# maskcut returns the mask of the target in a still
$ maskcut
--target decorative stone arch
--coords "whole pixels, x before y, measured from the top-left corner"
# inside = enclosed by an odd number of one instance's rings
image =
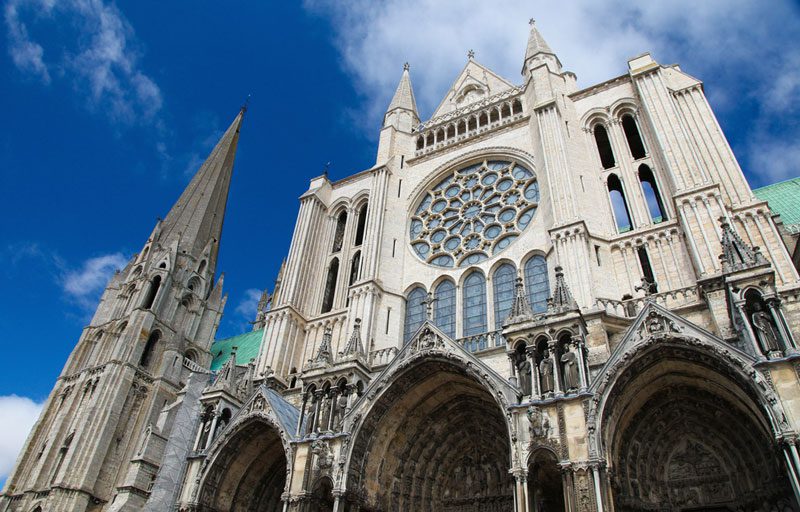
[[[258,393],[248,406],[250,410],[244,413],[240,412],[223,432],[209,446],[206,458],[195,481],[193,500],[200,510],[232,510],[238,503],[242,510],[267,510],[271,512],[281,510],[283,497],[288,493],[293,459],[293,450],[288,434],[264,407],[263,397]],[[284,464],[280,464],[280,458],[265,468],[263,463],[269,463],[270,457],[282,457]],[[247,507],[255,501],[268,504],[258,509]]]
[[[623,115],[630,114],[638,121],[639,106],[637,104],[635,99],[631,97],[624,97],[626,98],[621,98],[615,101],[609,108],[612,118],[619,121]]]
[[[345,417],[343,430],[352,433],[342,448],[342,473],[336,477],[337,491],[361,502],[362,510],[387,510],[391,507],[440,510],[444,499],[457,508],[474,499],[506,503],[508,509],[514,492],[509,472],[513,460],[519,460],[511,440],[517,437],[507,409],[519,392],[503,378],[446,337],[429,322],[425,322],[392,362],[370,385]],[[461,496],[448,477],[460,474],[468,482],[475,465],[488,468],[483,483],[473,483],[486,493],[479,498]],[[479,423],[484,425],[485,434],[481,436],[470,429]],[[455,423],[461,427],[457,440],[449,430]],[[397,414],[404,415],[404,422],[392,421]],[[494,488],[505,492],[489,496]],[[484,446],[477,446],[476,439],[480,439]]]
[[[591,133],[596,125],[601,124],[606,127],[611,123],[611,117],[607,109],[600,107],[596,107],[591,109],[582,116],[580,122],[584,130]]]
[[[779,442],[797,437],[787,420],[771,382],[754,367],[752,357],[649,301],[597,377],[590,390],[594,395],[586,410],[589,459],[607,462],[606,482],[611,484],[616,510],[636,510],[659,504],[666,510],[682,510],[688,507],[737,507],[751,510],[767,501],[772,505],[791,499],[791,490],[776,455]]]
[[[327,208],[328,212],[328,216],[332,219],[336,220],[342,212],[347,212],[349,216],[349,214],[352,209],[351,207],[352,203],[350,198],[346,197],[341,197],[336,200]]]

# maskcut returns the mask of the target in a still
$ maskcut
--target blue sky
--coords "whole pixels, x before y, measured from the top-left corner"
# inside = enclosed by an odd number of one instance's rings
[[[157,217],[163,217],[249,93],[252,97],[242,132],[228,206],[218,270],[225,271],[229,302],[219,333],[222,337],[247,330],[259,289],[271,286],[290,241],[300,195],[328,161],[334,180],[372,166],[381,116],[393,92],[405,61],[409,61],[421,117],[429,116],[465,62],[468,49],[475,49],[477,60],[518,84],[530,16],[536,18],[540,29],[567,69],[576,72],[582,87],[625,73],[627,59],[648,50],[662,63],[679,62],[684,70],[705,81],[707,94],[751,183],[756,186],[796,176],[800,147],[797,99],[800,85],[800,10],[791,2],[677,0],[633,7],[622,1],[530,2],[446,2],[430,0],[266,2],[47,0],[6,0],[3,4],[3,49],[0,53],[0,229],[0,335],[5,361],[0,377],[0,416],[19,418],[20,433],[0,443],[0,480],[7,471],[25,433],[90,315],[110,272],[141,248]]]

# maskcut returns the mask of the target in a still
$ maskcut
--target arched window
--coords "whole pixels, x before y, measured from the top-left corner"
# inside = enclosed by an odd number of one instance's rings
[[[333,304],[335,294],[339,268],[339,259],[334,257],[329,266],[325,284],[325,289],[324,291],[322,308],[321,312],[324,313],[331,311]]]
[[[456,289],[453,281],[445,280],[440,283],[435,289],[434,296],[435,300],[434,305],[434,324],[438,327],[446,334],[452,338],[455,338],[456,332],[456,326],[455,322],[456,312]]]
[[[423,136],[419,136],[417,139],[417,150],[420,150],[424,148],[425,142],[424,138]]]
[[[449,126],[447,130],[447,139],[449,140],[455,138],[456,134],[455,127],[455,125],[449,125]]]
[[[622,117],[622,125],[628,144],[631,155],[634,159],[639,159],[646,156],[644,145],[636,122],[632,115],[627,114]]]
[[[352,259],[349,280],[349,285],[353,285],[359,277],[360,269],[361,251],[356,251],[356,252]]]
[[[140,359],[139,366],[147,369],[152,361],[154,352],[159,341],[161,335],[159,331],[153,331],[150,335],[146,343]]]
[[[547,311],[547,300],[550,296],[548,270],[546,259],[540,255],[536,255],[527,260],[524,267],[525,279],[525,285],[533,312],[539,313]]]
[[[358,215],[358,219],[354,246],[361,246],[363,242],[364,236],[367,217],[367,209],[368,205],[366,202],[360,209]]]
[[[510,313],[514,297],[515,268],[510,264],[506,263],[497,268],[493,277],[494,306],[495,320],[495,328],[500,329]]]
[[[426,314],[424,301],[427,295],[425,291],[422,287],[415,287],[407,294],[406,310],[404,332],[404,343],[407,343],[425,321]]]
[[[638,175],[651,219],[655,223],[659,223],[667,220],[667,215],[658,188],[656,181],[651,169],[647,165],[643,164],[639,168]]]
[[[522,107],[521,103],[519,99],[516,99],[512,104],[512,109],[514,114],[517,114],[522,113]]]
[[[484,276],[479,271],[474,271],[465,279],[463,289],[463,332],[464,336],[473,336],[487,332],[486,285]]]
[[[339,252],[342,248],[344,239],[345,229],[347,221],[347,213],[344,211],[340,213],[337,219],[336,227],[334,237],[332,252],[334,253]]]
[[[200,275],[202,275],[206,267],[207,261],[204,259],[200,262],[197,273]]]
[[[616,164],[615,159],[608,135],[606,128],[602,125],[599,124],[594,127],[594,136],[603,168],[606,169],[613,168]]]
[[[161,276],[155,276],[152,280],[146,297],[143,303],[143,309],[149,309],[152,307],[160,287],[161,281]]]
[[[616,221],[617,228],[620,233],[628,231],[632,229],[632,224],[626,199],[624,193],[621,181],[616,175],[611,174],[608,179],[607,184],[612,207]]]
[[[637,256],[639,260],[642,271],[643,276],[653,287],[651,291],[653,292],[657,292],[657,284],[656,280],[650,261],[649,256],[645,247],[640,245],[637,249]]]
[[[511,110],[508,104],[504,104],[501,108],[501,117],[504,118],[509,117],[511,114]]]
[[[477,120],[475,116],[469,118],[468,123],[468,130],[471,131],[477,129]]]

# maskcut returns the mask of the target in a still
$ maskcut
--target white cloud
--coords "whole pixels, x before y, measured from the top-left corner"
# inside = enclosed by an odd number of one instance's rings
[[[43,404],[35,402],[29,398],[13,395],[8,396],[0,396],[0,416],[3,420],[3,434],[0,438],[0,480],[5,479],[11,471],[32,427],[40,414]]]
[[[474,48],[477,61],[518,84],[531,16],[535,18],[541,32],[567,69],[576,72],[583,87],[626,73],[627,59],[649,50],[660,63],[679,63],[686,72],[708,81],[707,93],[718,110],[734,111],[742,100],[756,101],[762,116],[771,116],[795,104],[800,83],[800,44],[800,16],[797,6],[787,0],[764,3],[756,0],[675,0],[668,2],[625,2],[621,0],[554,2],[514,0],[444,2],[436,0],[339,1],[327,0],[305,0],[307,11],[329,18],[344,67],[351,76],[358,92],[366,98],[364,110],[370,121],[362,124],[372,138],[399,79],[403,62],[409,61],[421,118],[429,117],[466,61],[466,52]],[[800,138],[800,129],[774,130],[765,122],[753,121],[760,131],[753,136],[786,142]],[[757,157],[746,148],[745,160],[754,163]]]
[[[87,259],[80,268],[66,271],[63,276],[62,283],[64,291],[81,305],[89,309],[94,309],[98,298],[114,271],[123,268],[128,261],[120,252]]]
[[[9,0],[4,9],[10,56],[20,71],[40,79],[45,85],[51,83],[53,76],[67,80],[93,110],[102,111],[114,121],[130,124],[153,121],[162,106],[161,92],[157,84],[140,69],[134,31],[122,13],[113,4],[107,5],[101,0]],[[56,39],[52,35],[56,28],[69,35]],[[34,38],[31,33],[50,33],[50,37]]]
[[[235,309],[235,312],[243,317],[250,319],[255,318],[259,301],[261,297],[262,291],[254,288],[251,288],[244,291],[244,296]]]

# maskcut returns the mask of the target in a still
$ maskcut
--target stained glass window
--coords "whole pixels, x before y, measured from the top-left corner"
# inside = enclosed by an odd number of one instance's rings
[[[497,329],[501,328],[503,323],[509,315],[513,301],[514,296],[515,270],[513,265],[506,263],[497,268],[494,273],[493,280],[495,327]]]
[[[419,201],[412,216],[409,229],[412,248],[420,258],[430,264],[442,267],[462,267],[474,264],[500,252],[513,242],[531,222],[538,206],[539,198],[539,187],[535,173],[517,162],[504,160],[490,160],[457,169],[433,186]]]
[[[536,255],[529,259],[525,265],[525,284],[530,304],[535,313],[540,313],[546,311],[547,307],[547,300],[550,294],[547,263],[544,257],[540,255]]]
[[[438,327],[446,334],[452,338],[456,335],[455,329],[456,301],[456,288],[452,281],[447,280],[440,283],[435,289],[434,298],[435,298],[434,317],[434,324]]]
[[[474,271],[464,280],[463,299],[463,332],[464,336],[472,336],[487,332],[486,285],[484,276],[480,272]]]
[[[425,321],[426,313],[426,308],[423,302],[427,295],[425,291],[422,287],[416,287],[408,293],[407,300],[404,333],[404,342],[407,343]]]

